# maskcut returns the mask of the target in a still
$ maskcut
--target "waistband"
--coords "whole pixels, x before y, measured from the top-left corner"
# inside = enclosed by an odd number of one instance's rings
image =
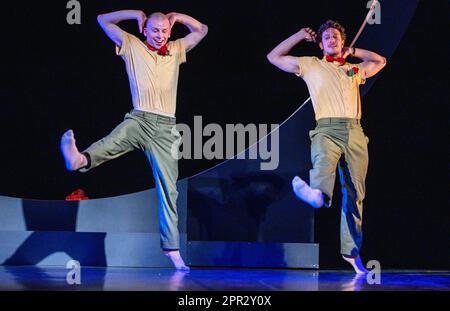
[[[138,116],[144,119],[152,120],[169,124],[176,124],[176,118],[174,117],[167,116],[154,113],[141,110],[134,109],[129,113],[134,116]]]
[[[339,124],[343,124],[341,125],[348,124],[352,124],[359,125],[361,124],[360,119],[350,118],[321,118],[316,121],[317,125],[326,125],[335,124],[333,125]]]

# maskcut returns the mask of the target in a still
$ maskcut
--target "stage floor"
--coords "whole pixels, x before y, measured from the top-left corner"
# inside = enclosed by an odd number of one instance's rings
[[[161,268],[121,268],[85,267],[81,269],[81,285],[69,285],[65,279],[70,270],[63,267],[8,266],[0,266],[0,290],[56,290],[71,291],[75,290],[98,291],[242,291],[375,291],[383,290],[388,291],[422,290],[431,291],[450,291],[450,271],[384,271],[381,275],[381,284],[369,284],[365,276],[359,277],[349,271],[333,271],[261,269],[223,268],[193,268],[187,273]]]

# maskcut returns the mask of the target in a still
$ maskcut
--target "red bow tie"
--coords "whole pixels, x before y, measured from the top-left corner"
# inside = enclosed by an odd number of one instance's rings
[[[339,57],[335,57],[328,55],[326,55],[326,60],[329,62],[335,62],[335,61],[339,63],[340,65],[344,65],[345,63],[345,58]]]
[[[166,44],[164,45],[159,49],[156,48],[152,46],[146,41],[145,40],[145,45],[152,51],[157,51],[157,54],[160,55],[165,56],[169,54],[169,51]]]

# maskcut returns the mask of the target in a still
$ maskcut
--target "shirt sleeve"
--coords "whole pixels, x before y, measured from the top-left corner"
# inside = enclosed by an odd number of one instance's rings
[[[181,64],[186,62],[186,50],[185,48],[183,39],[179,39],[175,41],[174,41],[172,45],[172,47],[173,51],[170,51],[177,59],[180,65]]]
[[[304,57],[298,57],[299,72],[295,74],[299,77],[303,77],[302,78],[306,75],[307,75],[310,70],[312,66],[313,61],[313,57],[306,56]]]
[[[130,54],[131,50],[131,45],[133,44],[134,40],[138,40],[139,42],[139,39],[132,35],[124,31],[123,33],[123,37],[122,44],[121,46],[116,45],[115,50],[116,48],[116,55],[120,56],[125,57]]]

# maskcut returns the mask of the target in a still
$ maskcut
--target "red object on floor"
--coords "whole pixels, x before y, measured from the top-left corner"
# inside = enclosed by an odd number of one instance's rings
[[[73,191],[70,195],[66,196],[65,200],[68,201],[72,201],[85,200],[89,199],[85,194],[84,190],[80,189],[76,189],[78,190]]]

